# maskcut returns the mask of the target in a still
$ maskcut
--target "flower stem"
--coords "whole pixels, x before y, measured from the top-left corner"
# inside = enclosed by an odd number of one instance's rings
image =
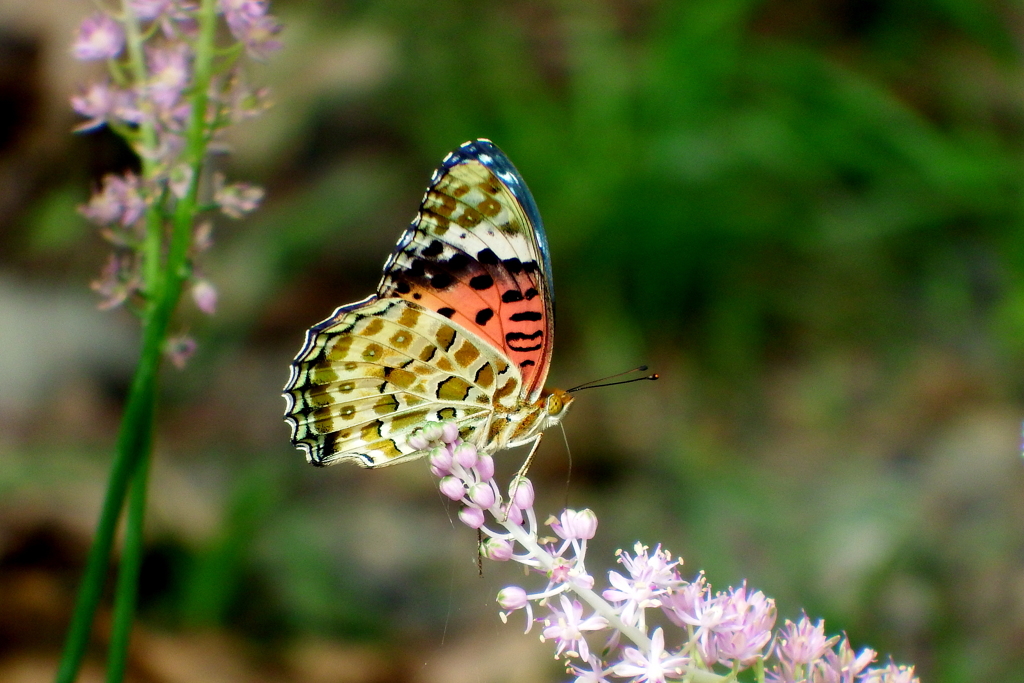
[[[622,621],[614,609],[602,598],[592,590],[576,584],[570,581],[568,585],[570,589],[591,606],[615,628],[625,635],[637,645],[639,649],[645,653],[650,653],[651,641],[644,633]],[[526,533],[520,526],[508,520],[500,522],[503,512],[491,513],[516,539],[525,548],[540,561],[545,570],[552,570],[554,564],[548,552],[537,543],[530,534]]]
[[[131,629],[136,608],[138,581],[142,563],[144,518],[146,505],[150,448],[147,447],[137,467],[131,486],[126,523],[125,536],[117,580],[114,614],[108,659],[107,683],[119,683],[123,681],[127,665]]]
[[[166,330],[166,323],[160,328],[148,320],[145,326],[142,353],[130,390],[117,441],[116,450],[95,537],[87,559],[86,567],[56,679],[56,683],[73,683],[79,670],[88,645],[90,631],[103,589],[111,548],[127,489],[141,457],[148,451],[151,441],[157,372],[161,355],[161,349]]]
[[[101,597],[115,533],[129,484],[134,480],[132,502],[122,570],[118,581],[115,623],[110,660],[110,682],[123,679],[128,641],[137,590],[138,563],[141,552],[141,531],[145,500],[146,475],[141,462],[148,459],[151,447],[158,372],[169,325],[181,294],[196,207],[198,181],[207,146],[206,114],[216,32],[216,0],[203,0],[199,14],[200,32],[196,43],[195,76],[191,99],[192,110],[186,135],[185,161],[193,172],[187,191],[174,207],[169,243],[164,253],[163,221],[158,203],[167,198],[154,198],[146,214],[147,234],[144,266],[146,305],[143,311],[143,345],[122,421],[97,531],[87,559],[86,567],[55,683],[73,683],[84,659],[94,618]],[[144,83],[146,74],[138,25],[126,1],[129,54],[137,80]],[[156,134],[144,125],[141,130],[143,150],[153,149]],[[144,178],[157,171],[145,154],[141,155]]]

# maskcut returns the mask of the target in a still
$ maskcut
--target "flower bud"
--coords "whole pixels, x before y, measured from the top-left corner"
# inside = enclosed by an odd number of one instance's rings
[[[493,478],[495,469],[493,457],[489,455],[484,454],[479,456],[476,466],[476,470],[481,480],[487,481]]]
[[[459,512],[459,519],[467,526],[474,529],[478,529],[484,524],[485,518],[483,510],[475,507],[463,507]]]
[[[584,540],[592,539],[596,534],[598,522],[596,515],[591,509],[585,509],[578,512],[574,521],[575,531],[575,537]]]
[[[442,432],[442,424],[435,422],[427,422],[420,431],[421,436],[429,442],[436,442],[441,440]]]
[[[450,444],[454,443],[459,437],[459,432],[458,425],[453,421],[448,420],[443,423],[441,440],[445,443]]]
[[[523,588],[516,586],[509,586],[500,590],[497,595],[496,600],[501,607],[506,610],[517,610],[526,606],[529,602],[527,594]]]
[[[496,500],[495,494],[492,486],[488,483],[479,482],[469,487],[468,495],[471,501],[476,505],[483,509],[489,509],[495,504]]]
[[[453,458],[458,464],[467,469],[473,468],[477,464],[478,458],[476,446],[467,443],[463,443],[455,447],[453,454]]]
[[[505,539],[487,538],[483,544],[483,552],[488,559],[496,561],[507,561],[513,556],[513,544]]]
[[[466,492],[463,482],[458,478],[449,475],[442,478],[439,485],[439,489],[445,496],[454,501],[459,501],[465,496]]]
[[[452,464],[452,457],[448,448],[439,446],[431,449],[429,458],[431,466],[443,474],[450,473]]]
[[[419,431],[412,435],[407,441],[410,447],[418,451],[426,450],[430,443],[423,437]]]
[[[523,509],[532,507],[535,499],[535,492],[531,481],[524,476],[513,479],[510,485],[509,491],[516,506]]]

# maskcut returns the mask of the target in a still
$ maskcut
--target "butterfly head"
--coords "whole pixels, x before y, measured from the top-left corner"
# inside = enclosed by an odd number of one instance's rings
[[[542,397],[546,414],[545,419],[546,426],[552,425],[560,421],[564,416],[574,399],[570,393],[560,389],[550,389],[543,392]]]

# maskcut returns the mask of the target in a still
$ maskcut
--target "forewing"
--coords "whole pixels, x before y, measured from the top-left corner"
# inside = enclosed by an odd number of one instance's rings
[[[433,176],[416,217],[386,265],[377,296],[404,298],[445,316],[491,345],[518,367],[523,379],[522,396],[531,403],[540,396],[550,365],[553,331],[553,296],[546,238],[536,205],[520,174],[500,149],[483,139],[469,142],[447,156]]]
[[[505,361],[492,347],[443,316],[401,298],[371,299],[337,309],[332,316],[307,331],[306,343],[292,364],[290,380],[284,391],[287,401],[286,419],[292,429],[292,443],[306,451],[310,463],[323,466],[341,460],[351,460],[364,467],[382,467],[425,455],[408,444],[408,436],[426,420],[455,420],[464,439],[489,422],[495,405],[513,404],[522,380],[516,368]]]

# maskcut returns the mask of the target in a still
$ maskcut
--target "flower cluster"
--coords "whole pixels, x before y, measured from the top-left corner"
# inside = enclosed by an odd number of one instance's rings
[[[890,664],[880,668],[868,668],[877,654],[868,648],[856,653],[845,638],[826,637],[822,620],[814,624],[805,616],[776,629],[775,601],[743,585],[714,593],[702,573],[687,581],[680,572],[682,563],[659,545],[652,549],[637,542],[632,552],[617,552],[621,571],[608,571],[608,588],[596,593],[595,579],[585,568],[587,541],[595,536],[598,517],[590,510],[565,510],[545,522],[558,539],[543,538],[533,506],[534,488],[524,475],[510,483],[507,502],[494,478],[494,459],[461,439],[455,422],[427,423],[408,440],[412,447],[429,452],[431,471],[440,478],[440,490],[446,497],[461,504],[459,520],[484,534],[481,554],[495,561],[514,561],[547,578],[545,587],[534,594],[519,586],[504,587],[497,596],[503,622],[520,609],[525,613],[527,633],[536,625],[541,626],[540,639],[554,643],[556,658],[563,659],[575,683],[611,683],[612,678],[637,683],[736,681],[740,672],[750,671],[757,681],[777,683],[918,683],[912,668]],[[666,629],[677,627],[676,646],[666,646]]]
[[[245,54],[261,59],[281,46],[276,37],[282,26],[268,11],[268,0],[125,0],[121,12],[100,11],[82,21],[70,53],[81,61],[104,61],[107,73],[71,98],[71,107],[85,119],[75,130],[90,131],[105,125],[127,141],[142,161],[141,173],[108,174],[80,213],[101,227],[103,236],[113,244],[116,252],[93,287],[102,297],[101,307],[108,308],[147,295],[144,244],[152,233],[163,229],[176,213],[176,204],[189,196],[194,204],[196,194],[207,195],[201,208],[218,208],[230,218],[239,218],[258,207],[264,191],[246,183],[228,183],[217,173],[199,192],[201,161],[205,152],[227,125],[260,113],[268,106],[266,90],[253,91],[245,84],[240,57]],[[211,285],[189,266],[193,297],[202,311],[211,313],[216,297]],[[201,48],[204,23],[217,22],[220,17],[234,42]],[[209,242],[193,238],[190,259]],[[206,34],[216,37],[216,27],[210,26]],[[159,250],[153,249],[147,258],[157,258]]]

